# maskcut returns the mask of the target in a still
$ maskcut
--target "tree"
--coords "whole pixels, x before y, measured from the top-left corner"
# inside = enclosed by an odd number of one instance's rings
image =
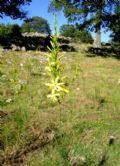
[[[67,37],[74,37],[75,29],[74,25],[66,24],[65,24],[61,26],[60,29],[60,35]]]
[[[79,29],[79,26],[77,25],[69,24],[65,24],[61,26],[60,29],[60,35],[67,37],[71,37],[75,40],[80,41],[84,43],[92,43],[93,41],[91,34],[87,31],[89,30],[83,29]]]
[[[22,10],[22,6],[25,5],[29,4],[32,0],[0,0],[0,17],[2,18],[4,15],[9,16],[15,19],[20,18],[24,18],[26,16],[26,12]]]
[[[20,36],[21,36],[21,27],[19,25],[15,24],[13,24],[11,30],[12,30],[11,35],[16,37],[17,35],[17,37]]]
[[[45,19],[41,17],[35,16],[30,19],[24,22],[21,27],[22,29],[23,34],[25,32],[37,32],[50,34],[51,32],[50,27],[46,19]]]
[[[79,40],[84,43],[93,43],[93,39],[91,35],[88,31],[84,29],[85,30],[79,30],[77,29],[74,34],[76,40],[78,41]]]
[[[19,25],[15,24],[11,24],[3,25],[5,24],[0,24],[0,37],[6,37],[13,36],[11,37],[17,36],[21,36],[21,27]]]
[[[112,30],[111,38],[112,36],[112,42],[119,43],[120,45],[120,7],[118,7],[115,12],[115,13],[112,17],[111,19],[110,26],[109,25],[111,32]]]
[[[63,11],[65,15],[68,19],[70,21],[74,21],[79,22],[84,26],[91,29],[92,31],[93,29],[96,34],[95,43],[95,47],[101,47],[101,27],[107,27],[107,23],[106,25],[107,20],[107,16],[111,15],[116,7],[116,6],[120,5],[120,1],[118,0],[52,0],[49,7],[49,11],[54,11],[63,9]]]
[[[8,37],[12,32],[12,25],[10,24],[4,25],[6,24],[0,24],[0,37]]]

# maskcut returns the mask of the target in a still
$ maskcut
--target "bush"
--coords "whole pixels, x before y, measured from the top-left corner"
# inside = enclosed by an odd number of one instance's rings
[[[21,28],[23,33],[28,32],[37,32],[42,33],[51,34],[50,26],[49,25],[46,19],[45,19],[41,17],[35,16],[31,18],[32,19],[27,20],[22,24]]]
[[[11,37],[16,36],[20,36],[21,34],[21,29],[19,25],[15,24],[11,25],[12,24],[6,24],[8,25],[1,24],[0,27],[0,36],[2,37],[6,37],[13,36]]]
[[[61,26],[60,29],[60,33],[62,36],[69,37],[74,37],[75,30],[74,25],[65,24]]]
[[[84,43],[93,43],[93,40],[91,35],[87,30],[79,31],[81,30],[76,30],[74,34],[75,36],[73,37],[77,40],[79,40]]]
[[[14,24],[11,29],[11,35],[16,36],[21,36],[21,27],[19,25],[15,24]]]
[[[85,29],[83,30],[78,29],[76,26],[67,24],[65,24],[61,26],[60,29],[60,34],[63,36],[67,37],[71,37],[75,40],[85,43],[92,43],[93,41],[92,37],[90,32]]]
[[[11,35],[12,30],[10,25],[8,25],[0,24],[0,36],[3,37],[7,37],[10,33]]]

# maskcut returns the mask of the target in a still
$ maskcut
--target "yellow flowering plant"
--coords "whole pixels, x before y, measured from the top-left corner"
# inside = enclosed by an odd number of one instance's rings
[[[51,38],[51,49],[49,46],[48,49],[50,53],[48,54],[47,61],[48,62],[46,67],[46,71],[47,70],[51,80],[50,83],[46,83],[46,87],[47,85],[50,91],[50,94],[47,95],[48,99],[49,98],[54,102],[59,101],[60,97],[64,95],[63,94],[67,93],[68,91],[65,86],[65,85],[64,81],[63,83],[64,77],[61,76],[61,67],[60,63],[62,56],[59,55],[59,51],[60,49],[58,41],[57,32],[57,17],[55,13],[54,16],[54,33],[52,37]]]

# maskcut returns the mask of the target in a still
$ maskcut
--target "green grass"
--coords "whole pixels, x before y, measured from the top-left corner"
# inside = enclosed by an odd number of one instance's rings
[[[120,61],[114,58],[91,57],[87,57],[83,46],[81,46],[82,50],[77,52],[65,53],[63,59],[62,63],[64,75],[66,75],[66,85],[70,92],[65,96],[61,103],[53,103],[47,99],[48,90],[44,83],[49,82],[49,78],[45,70],[46,62],[46,53],[38,52],[11,52],[1,53],[0,58],[0,106],[1,104],[0,112],[8,114],[5,116],[1,115],[0,120],[0,159],[4,158],[5,160],[3,165],[14,165],[15,162],[9,160],[9,156],[21,149],[22,151],[28,148],[28,152],[22,155],[21,157],[23,161],[21,165],[17,160],[16,165],[33,166],[71,166],[75,165],[78,166],[82,165],[89,166],[98,166],[102,165],[109,166],[120,166],[120,92],[120,84],[118,84],[118,79],[120,79]],[[41,137],[36,137],[42,133],[52,133],[53,131],[55,138],[47,143],[44,144],[39,141]],[[114,143],[109,147],[109,144],[110,135],[115,137]],[[29,148],[31,141],[33,145],[37,145],[37,148]],[[105,163],[101,163],[105,155]],[[48,139],[50,139],[52,135],[48,134]],[[46,135],[42,138],[46,139]]]

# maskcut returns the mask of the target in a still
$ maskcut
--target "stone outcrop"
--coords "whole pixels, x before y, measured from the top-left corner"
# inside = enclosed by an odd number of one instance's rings
[[[10,36],[4,37],[0,37],[0,45],[5,49],[10,49],[14,51],[18,51],[35,50],[45,51],[49,50],[47,48],[48,46],[51,47],[51,41],[50,43],[51,37],[50,35],[49,35],[36,32],[34,33],[35,32],[31,32],[29,33],[23,33],[23,34],[16,37],[17,36]],[[60,37],[59,35],[58,40],[60,44],[60,49],[64,51],[73,51],[75,50],[71,44],[70,44],[72,40],[73,39],[66,37],[68,38],[61,36]]]

